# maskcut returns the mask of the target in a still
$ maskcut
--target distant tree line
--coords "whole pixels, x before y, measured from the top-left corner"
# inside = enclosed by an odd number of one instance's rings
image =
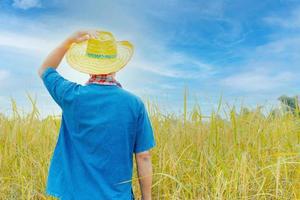
[[[299,108],[299,100],[298,96],[291,97],[285,96],[287,95],[283,95],[278,98],[279,102],[280,101],[284,111],[288,112],[292,112],[293,114],[300,115]]]

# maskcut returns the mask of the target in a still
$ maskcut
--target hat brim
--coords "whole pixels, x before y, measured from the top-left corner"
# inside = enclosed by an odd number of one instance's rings
[[[117,54],[116,58],[112,59],[106,58],[93,58],[86,55],[87,41],[80,43],[75,43],[71,46],[66,54],[66,59],[69,65],[76,70],[80,72],[90,74],[107,74],[118,71],[122,68],[128,63],[131,58],[133,54],[133,46],[130,42],[126,41],[120,41],[116,42],[117,50]]]

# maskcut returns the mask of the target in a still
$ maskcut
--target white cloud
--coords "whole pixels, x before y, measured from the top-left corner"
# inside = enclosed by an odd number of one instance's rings
[[[286,37],[282,38],[276,39],[264,45],[256,47],[255,49],[249,52],[245,60],[246,61],[242,68],[244,70],[239,73],[233,73],[227,77],[220,80],[220,84],[235,90],[247,92],[274,91],[279,91],[283,88],[292,88],[293,85],[298,79],[300,71],[298,69],[300,62],[300,57],[299,53],[300,47],[300,37]],[[241,69],[240,65],[234,67]]]
[[[141,69],[155,74],[161,76],[172,78],[185,78],[192,79],[204,77],[214,74],[213,66],[205,63],[200,60],[178,53],[174,52],[160,51],[155,51],[160,53],[161,56],[167,58],[163,60],[149,60],[143,56],[142,58],[138,57],[134,59],[130,65],[134,68]]]
[[[47,38],[41,38],[40,36],[34,35],[28,35],[14,32],[2,31],[0,29],[0,46],[6,46],[18,49],[25,50],[26,50],[26,54],[29,51],[42,53],[49,52],[49,49],[53,48],[56,42],[51,39]]]
[[[290,60],[293,58],[298,58],[298,62],[300,57],[299,53],[300,49],[300,37],[298,36],[289,36],[291,37],[286,37],[274,40],[264,45],[257,47],[256,50],[255,54],[260,55],[260,57],[265,56],[265,57],[269,57],[273,58],[271,60],[275,59],[276,58],[288,57],[290,58],[286,60]]]
[[[33,8],[37,8],[41,7],[41,2],[38,0],[13,0],[13,4],[12,5],[13,7],[25,10]]]
[[[276,25],[285,28],[300,28],[300,7],[298,7],[294,9],[289,16],[281,17],[283,16],[269,16],[265,18],[264,19],[265,22],[271,25]]]
[[[288,72],[281,72],[274,74],[272,74],[266,71],[258,70],[257,71],[249,72],[244,72],[230,76],[221,80],[221,84],[230,87],[230,88],[244,91],[249,92],[254,92],[270,90],[277,89],[282,86],[283,86],[293,80],[297,77],[294,73]]]
[[[0,73],[0,82],[4,81],[8,78],[10,74],[8,70],[2,70],[1,68]]]
[[[236,73],[220,80],[220,84],[227,86],[227,87],[241,91],[253,92],[266,91],[279,91],[284,88],[285,92],[292,91],[293,84],[298,81],[299,74],[300,72],[298,67],[300,64],[300,39],[299,35],[294,35],[292,32],[287,34],[286,29],[293,29],[297,32],[297,28],[300,28],[300,6],[292,11],[290,16],[285,17],[271,16],[264,19],[267,23],[278,27],[277,31],[270,35],[270,42],[260,46],[258,46],[250,51],[245,56],[245,63],[243,66],[243,71],[240,73]],[[237,66],[235,67],[239,68],[241,67]]]

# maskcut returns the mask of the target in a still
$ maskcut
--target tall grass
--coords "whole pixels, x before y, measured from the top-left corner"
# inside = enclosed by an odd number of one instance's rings
[[[216,112],[212,112],[208,119],[201,114],[200,107],[196,105],[188,112],[185,95],[183,115],[167,114],[161,112],[158,106],[152,105],[148,107],[156,137],[157,147],[152,150],[153,167],[154,171],[153,180],[153,199],[236,199],[300,199],[300,118],[290,113],[278,113],[274,115],[263,115],[260,108],[246,112],[244,108],[238,114],[234,107],[226,109],[226,116],[221,118],[219,114],[223,108],[221,102]],[[20,114],[14,100],[12,100],[12,116],[6,116],[0,113],[0,199],[6,200],[17,199],[52,199],[44,194],[45,186],[50,159],[57,139],[60,122],[60,118],[53,116],[41,119],[34,100],[29,98],[32,103],[32,112],[25,114]],[[133,186],[136,197],[140,200],[140,195],[137,176],[134,171]]]

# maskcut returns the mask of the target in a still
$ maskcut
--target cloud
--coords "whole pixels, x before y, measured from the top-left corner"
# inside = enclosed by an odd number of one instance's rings
[[[232,68],[237,68],[242,72],[238,73],[233,71],[230,75],[220,80],[220,84],[235,90],[247,92],[271,91],[278,92],[283,90],[288,93],[288,92],[293,91],[294,85],[297,85],[299,74],[298,66],[300,65],[300,39],[299,34],[294,33],[299,33],[298,28],[300,28],[300,7],[295,7],[286,17],[273,15],[264,18],[264,22],[277,28],[276,31],[274,31],[268,35],[269,41],[261,45],[249,50],[244,55],[243,66],[232,66]]]
[[[281,17],[283,16],[269,16],[264,18],[264,21],[269,24],[279,26],[285,28],[300,28],[300,7],[296,7],[291,13],[289,16]]]
[[[287,36],[277,39],[266,44],[258,47],[252,53],[251,59],[256,61],[257,62],[261,62],[268,63],[262,67],[267,67],[274,70],[274,71],[279,69],[283,70],[288,69],[297,72],[299,71],[300,59],[300,37],[298,36]]]
[[[16,8],[25,10],[33,8],[38,8],[42,6],[40,1],[38,0],[13,0],[13,2],[12,6]]]
[[[6,80],[9,76],[10,74],[8,70],[0,70],[0,82],[5,81],[6,81]]]
[[[132,62],[132,67],[144,70],[155,74],[160,76],[172,78],[194,79],[209,76],[214,74],[214,67],[208,64],[201,61],[201,59],[188,56],[182,53],[179,53],[175,51],[161,51],[155,51],[160,53],[160,54],[164,59],[150,60],[145,57],[147,56],[139,57],[135,58]]]
[[[221,84],[230,87],[230,88],[244,91],[249,92],[254,92],[270,90],[277,89],[282,86],[288,84],[296,78],[297,78],[296,74],[295,74],[291,72],[284,72],[272,73],[267,71],[261,70],[255,70],[257,71],[249,72],[244,72],[232,75],[221,80]]]
[[[235,90],[242,92],[279,91],[284,89],[287,93],[289,88],[293,88],[293,84],[298,81],[299,73],[298,67],[300,63],[300,56],[298,52],[300,51],[300,37],[286,37],[273,40],[266,44],[257,47],[253,50],[247,53],[242,66],[232,66],[232,68],[242,70],[238,73],[232,71],[230,75],[220,80],[220,84]]]
[[[26,52],[27,53],[31,52],[38,53],[44,53],[49,52],[49,49],[53,48],[55,44],[55,40],[51,38],[43,38],[37,35],[30,35],[28,34],[5,31],[0,31],[0,46],[12,47],[13,48],[22,50]]]

